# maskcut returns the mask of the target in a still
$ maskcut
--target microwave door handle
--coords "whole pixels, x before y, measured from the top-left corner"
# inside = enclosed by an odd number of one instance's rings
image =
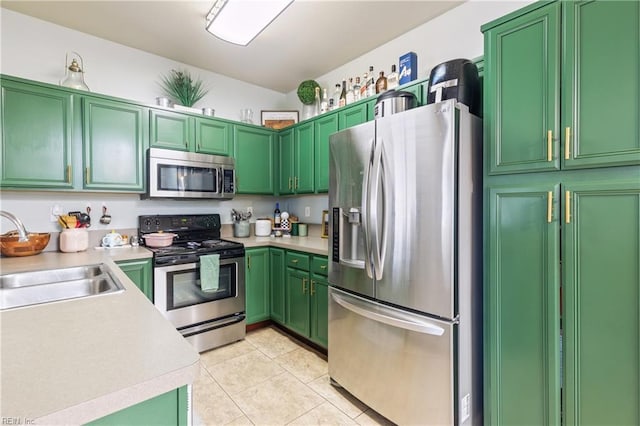
[[[224,175],[224,171],[223,167],[218,167],[216,170],[218,175],[217,178],[218,183],[218,187],[216,193],[221,196],[225,195],[224,194],[223,183]]]

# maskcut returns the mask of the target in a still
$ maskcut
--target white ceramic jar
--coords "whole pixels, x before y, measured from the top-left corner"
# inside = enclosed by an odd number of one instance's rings
[[[65,252],[78,252],[87,250],[88,246],[89,240],[88,232],[86,228],[74,228],[70,229],[64,229],[60,234],[59,245],[60,251]]]

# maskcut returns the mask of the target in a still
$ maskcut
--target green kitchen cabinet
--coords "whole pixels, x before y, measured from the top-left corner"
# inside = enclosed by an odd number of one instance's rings
[[[232,125],[223,121],[209,118],[194,117],[177,112],[151,109],[150,114],[150,147],[179,150],[218,155],[230,155],[232,142]]]
[[[1,116],[0,129],[2,136],[2,148],[0,152],[1,175],[0,182],[1,187],[26,188],[48,188],[69,189],[73,188],[72,169],[73,119],[74,104],[78,98],[67,92],[31,84],[27,84],[2,78],[1,83]]]
[[[190,423],[188,420],[188,394],[186,386],[160,395],[138,404],[111,414],[88,423],[86,425],[99,426],[117,426],[124,425],[137,426],[155,425],[178,426],[185,426]]]
[[[251,324],[270,319],[270,271],[269,248],[252,248],[246,250],[245,280],[246,286],[245,290],[246,294],[246,323]]]
[[[365,122],[369,120],[368,111],[373,109],[368,105],[375,102],[374,98],[373,101],[358,103],[351,106],[343,107],[338,110],[338,117],[339,131]]]
[[[564,309],[563,313],[564,351],[565,355],[563,400],[565,425],[636,425],[640,424],[640,302],[640,171],[636,171],[633,179],[627,182],[610,181],[585,183],[580,179],[563,186],[567,212],[564,219],[562,257]]]
[[[326,193],[329,189],[329,139],[331,135],[339,130],[338,123],[338,113],[331,113],[320,116],[313,121],[315,138],[315,156],[314,160],[315,178],[315,188],[317,193]]]
[[[270,318],[280,324],[285,324],[286,320],[286,312],[285,308],[286,296],[286,283],[285,250],[280,248],[270,248]]]
[[[136,260],[118,261],[116,263],[122,270],[136,285],[152,303],[154,301],[153,292],[152,269],[152,264],[151,259],[143,259],[141,260]]]
[[[489,188],[487,220],[490,229],[486,236],[487,252],[485,261],[488,284],[485,290],[485,357],[488,369],[485,375],[485,399],[490,404],[485,407],[485,424],[502,425],[521,424],[560,425],[559,292],[560,279],[559,248],[560,227],[557,207],[552,212],[556,217],[549,221],[549,205],[559,198],[559,185],[551,183],[538,185],[526,184],[519,186]]]
[[[310,280],[308,271],[287,267],[286,278],[286,326],[296,332],[304,336],[308,336],[310,332],[309,317],[310,313],[309,298],[309,288]]]
[[[233,149],[235,160],[237,194],[258,194],[273,195],[275,188],[275,166],[274,157],[276,152],[275,145],[275,135],[274,131],[247,125],[234,125]]]
[[[284,195],[290,194],[309,193],[314,192],[314,121],[308,121],[288,129],[280,134],[279,155],[279,194]]]
[[[510,18],[503,18],[481,27],[485,33],[485,84],[484,93],[485,141],[493,146],[490,156],[486,158],[489,175],[640,164],[640,105],[637,100],[640,95],[640,3],[620,1],[535,2]],[[607,91],[602,84],[602,75],[611,74],[612,66],[615,70],[616,87]]]
[[[145,161],[144,157],[147,146],[148,136],[148,109],[137,105],[86,96],[82,100],[83,127],[82,132],[84,157],[84,189],[91,190],[102,190],[132,192],[144,192]]]
[[[328,262],[327,257],[314,255],[312,259],[311,266],[310,299],[311,306],[310,309],[310,339],[324,347],[328,347],[328,282],[327,278],[328,270]]]

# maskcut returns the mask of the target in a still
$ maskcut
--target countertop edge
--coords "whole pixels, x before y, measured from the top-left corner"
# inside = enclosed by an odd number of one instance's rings
[[[266,247],[273,247],[299,251],[317,255],[328,256],[328,239],[319,237],[258,237],[254,236],[245,238],[229,237],[222,238],[244,244],[245,248]]]

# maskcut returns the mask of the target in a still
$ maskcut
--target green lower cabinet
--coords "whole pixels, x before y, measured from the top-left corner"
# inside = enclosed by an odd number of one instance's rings
[[[246,298],[246,323],[251,324],[270,319],[270,263],[269,248],[252,248],[246,249],[245,262],[245,280],[246,286],[245,290]]]
[[[304,336],[309,336],[310,329],[309,322],[309,315],[310,311],[309,300],[309,284],[310,286],[309,272],[288,267],[287,269],[286,284],[286,326],[290,328],[294,331]]]
[[[285,250],[278,248],[270,248],[270,313],[271,319],[280,324],[284,324],[286,320],[285,313],[285,283],[286,279],[285,274]]]
[[[326,348],[328,345],[328,285],[327,278],[323,276],[312,274],[311,280],[310,297],[311,308],[310,311],[310,339]]]
[[[152,268],[152,263],[151,259],[146,259],[142,260],[138,260],[120,261],[116,263],[125,274],[129,277],[151,302],[154,300],[153,295]]]
[[[88,425],[113,426],[119,426],[123,425],[132,426],[162,425],[171,426],[186,426],[188,423],[188,414],[187,410],[188,402],[188,393],[186,387],[182,387],[143,402],[88,423]]]

